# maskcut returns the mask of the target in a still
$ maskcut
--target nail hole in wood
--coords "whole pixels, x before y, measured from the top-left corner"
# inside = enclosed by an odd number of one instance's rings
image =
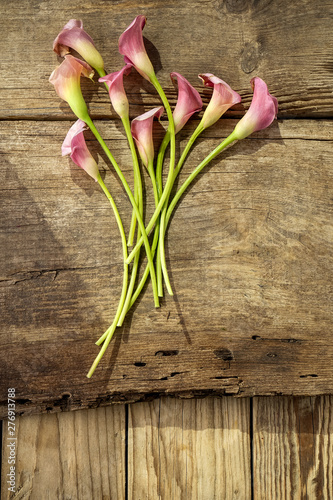
[[[160,350],[162,351],[157,351],[155,354],[155,356],[163,357],[166,356],[174,356],[179,354],[179,351],[177,350]]]

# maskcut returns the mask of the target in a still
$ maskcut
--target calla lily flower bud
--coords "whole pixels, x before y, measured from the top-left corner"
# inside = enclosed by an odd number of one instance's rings
[[[205,86],[213,88],[213,93],[210,101],[206,109],[202,118],[201,123],[204,129],[209,127],[215,123],[229,108],[238,103],[241,102],[241,98],[239,94],[232,90],[230,86],[225,82],[212,74],[206,73],[208,74],[200,74],[199,77],[203,82]]]
[[[173,116],[175,127],[175,133],[178,133],[183,127],[189,119],[195,112],[199,112],[202,108],[203,103],[200,96],[198,92],[181,74],[175,72],[171,72],[170,75],[173,82],[177,79],[178,87],[178,98],[176,106],[173,112]]]
[[[131,132],[134,139],[136,143],[141,159],[143,163],[146,167],[153,161],[154,157],[153,130],[153,123],[154,117],[159,119],[162,114],[164,110],[163,106],[160,106],[149,111],[139,116],[132,120],[131,128]]]
[[[99,82],[106,82],[108,86],[109,90],[110,99],[113,107],[118,115],[122,118],[129,115],[129,105],[127,97],[124,89],[123,80],[123,75],[128,75],[131,70],[132,66],[131,64],[126,64],[121,70],[107,75],[103,77],[99,78]]]
[[[69,130],[65,139],[62,145],[62,156],[70,155],[71,158],[74,162],[77,165],[87,172],[96,182],[99,176],[99,172],[97,164],[90,153],[85,142],[83,131],[88,129],[83,121],[79,119],[72,126]]]
[[[84,121],[88,114],[87,106],[82,95],[80,83],[80,77],[82,75],[88,78],[92,78],[94,73],[93,69],[86,63],[70,55],[66,55],[64,60],[59,67],[54,70],[50,76],[49,80],[54,86],[58,96],[67,102],[76,116]]]
[[[278,109],[278,102],[276,98],[269,93],[266,83],[258,77],[256,77],[251,80],[251,84],[254,91],[253,98],[250,107],[245,115],[237,124],[234,130],[235,138],[241,140],[254,132],[268,127],[276,117]]]
[[[53,45],[53,49],[58,55],[63,56],[69,53],[69,48],[73,49],[82,56],[89,65],[96,69],[99,74],[104,72],[104,63],[102,57],[96,48],[92,39],[83,29],[83,24],[81,20],[71,19],[64,27],[62,31],[58,35],[54,41]]]
[[[125,63],[131,63],[142,76],[149,81],[151,81],[151,77],[155,75],[154,69],[148,56],[144,45],[142,31],[146,23],[146,17],[143,15],[139,15],[134,20],[119,38],[119,50],[120,54],[124,55],[124,59]]]

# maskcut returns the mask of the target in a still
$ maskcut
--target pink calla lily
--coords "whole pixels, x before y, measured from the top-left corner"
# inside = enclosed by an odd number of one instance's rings
[[[104,72],[104,63],[100,54],[97,50],[92,39],[83,29],[83,24],[81,20],[71,19],[63,28],[54,41],[53,45],[53,49],[58,55],[63,56],[69,53],[69,48],[73,49],[83,57],[89,65],[96,69],[97,73]]]
[[[176,106],[173,112],[173,116],[175,127],[175,133],[178,133],[183,127],[189,119],[195,112],[199,112],[202,108],[203,103],[200,96],[198,92],[181,74],[175,72],[171,72],[170,75],[173,82],[177,79],[178,87],[178,98]]]
[[[234,130],[234,133],[237,139],[243,139],[254,132],[268,127],[273,121],[276,118],[278,109],[278,102],[276,98],[269,93],[267,85],[263,80],[258,77],[256,77],[251,80],[251,85],[254,92],[252,101],[250,107],[245,115],[237,124]]]
[[[97,164],[90,153],[85,142],[83,131],[88,129],[83,121],[79,119],[72,126],[69,130],[65,139],[62,145],[62,156],[70,155],[71,158],[74,162],[77,165],[87,172],[96,182],[99,176],[99,172]]]
[[[124,59],[125,63],[131,63],[142,76],[149,81],[151,81],[151,77],[155,75],[155,73],[151,62],[148,56],[144,45],[142,31],[146,23],[146,17],[143,15],[138,15],[126,30],[122,34],[119,39],[119,50],[120,54],[124,55]]]
[[[80,83],[80,79],[81,75],[90,78],[92,78],[94,71],[87,63],[76,58],[70,55],[66,55],[64,60],[59,67],[56,68],[52,73],[49,80],[54,86],[58,96],[67,102],[70,106],[75,115],[83,120],[87,117],[88,111],[87,107],[82,95]]]
[[[153,161],[154,157],[153,130],[153,121],[155,117],[159,119],[162,114],[164,110],[163,106],[160,106],[149,111],[139,116],[132,120],[131,129],[132,135],[136,143],[141,159],[143,163],[146,167]]]
[[[99,82],[106,82],[109,88],[109,93],[111,102],[113,107],[118,115],[122,118],[128,116],[129,110],[129,106],[127,97],[124,89],[123,80],[124,75],[128,75],[132,68],[132,64],[126,64],[121,70],[107,75],[103,77],[99,78]]]
[[[201,123],[204,129],[209,127],[215,123],[229,108],[238,103],[241,102],[241,98],[239,94],[232,90],[232,88],[225,82],[212,74],[206,73],[208,74],[200,74],[199,77],[203,82],[205,86],[213,88],[213,93],[210,101],[206,109],[202,118]]]

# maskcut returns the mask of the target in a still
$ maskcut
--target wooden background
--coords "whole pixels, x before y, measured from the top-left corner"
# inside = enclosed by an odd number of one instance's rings
[[[96,2],[33,1],[1,2],[0,22],[3,44],[0,78],[1,269],[0,416],[7,417],[7,387],[17,388],[18,498],[203,498],[332,498],[332,358],[332,138],[333,70],[332,47],[333,2],[248,0],[183,1],[129,2],[100,0]],[[114,218],[102,193],[84,173],[60,155],[61,142],[75,118],[47,81],[57,62],[51,42],[69,18],[81,18],[103,56],[109,71],[120,69],[123,60],[116,50],[118,37],[137,14],[146,14],[149,20],[144,32],[147,49],[172,106],[177,98],[169,79],[169,71],[179,71],[195,85],[207,105],[210,94],[197,79],[197,73],[211,72],[227,81],[242,97],[244,102],[202,135],[185,164],[183,178],[229,133],[251,101],[250,78],[262,76],[279,102],[279,120],[269,128],[237,144],[213,162],[186,193],[173,218],[167,240],[168,262],[175,296],[163,299],[160,310],[154,310],[149,286],[115,338],[92,380],[84,377],[98,351],[94,343],[112,320],[121,287],[121,246]],[[131,180],[131,164],[124,134],[103,87],[87,81],[82,86],[92,115],[127,177]],[[126,82],[133,117],[160,103],[150,85],[133,72]],[[115,198],[128,229],[130,211],[126,196],[97,144],[88,135],[89,145]],[[183,129],[176,146],[178,155],[201,115]],[[4,479],[7,473],[6,424],[4,420],[2,478],[4,499],[7,491]],[[162,138],[162,126],[156,125],[156,144]],[[144,402],[114,407],[111,402]],[[153,209],[147,202],[147,215]]]

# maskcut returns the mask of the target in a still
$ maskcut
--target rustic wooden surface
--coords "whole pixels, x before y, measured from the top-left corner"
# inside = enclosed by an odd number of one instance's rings
[[[22,413],[95,407],[115,401],[134,401],[165,394],[181,395],[232,394],[242,396],[271,394],[310,395],[332,393],[332,194],[332,105],[331,30],[332,2],[323,2],[320,8],[309,1],[250,2],[224,1],[191,2],[157,2],[137,8],[134,2],[67,3],[43,1],[0,2],[2,31],[8,47],[1,65],[0,147],[1,151],[1,314],[0,387],[1,415],[6,416],[6,388],[16,386],[18,410]],[[53,38],[70,17],[82,18],[112,71],[122,66],[116,43],[119,35],[138,12],[147,14],[146,47],[173,104],[176,94],[167,77],[171,70],[180,71],[196,85],[207,103],[210,95],[195,81],[198,72],[213,71],[241,93],[246,108],[251,98],[249,79],[256,74],[264,78],[279,101],[279,120],[268,129],[238,144],[213,162],[186,193],[172,220],[167,243],[167,257],[175,297],[163,299],[160,310],[154,310],[149,286],[115,338],[91,381],[84,377],[99,349],[93,343],[111,322],[121,289],[121,246],[114,218],[100,189],[68,159],[60,157],[60,146],[73,117],[67,105],[59,100],[47,79],[58,61],[51,49]],[[92,114],[126,175],[131,179],[130,157],[120,122],[113,113],[104,88],[87,81],[83,86]],[[184,167],[183,177],[230,132],[244,108],[239,106],[200,138]],[[92,137],[87,138],[128,229],[130,208],[122,188]],[[159,102],[150,85],[133,72],[127,82],[133,116]],[[188,123],[178,139],[177,154],[182,150],[197,118]],[[162,139],[162,126],[156,125],[156,143]],[[25,32],[23,44],[16,33]],[[147,215],[153,209],[147,201]]]
[[[332,458],[333,454],[333,397],[324,396],[296,398],[282,397],[231,398],[225,397],[184,400],[168,398],[129,405],[112,405],[106,408],[18,417],[17,472],[18,476],[16,499],[83,500],[97,499],[114,500],[122,499],[181,500],[185,498],[203,500],[222,499],[289,500],[302,500],[331,499],[333,494]],[[7,462],[8,455],[6,425],[4,421],[2,477],[8,473]],[[12,499],[3,481],[1,499]]]
[[[129,406],[128,459],[128,498],[132,500],[139,498],[189,498],[196,500],[207,498],[251,498],[251,481],[250,462],[251,458],[250,443],[249,399],[238,400],[231,398],[210,398],[206,400],[193,399],[186,401],[163,398],[148,404],[142,403]],[[233,476],[228,475],[231,470],[236,471]]]
[[[36,414],[30,417],[16,419],[17,454],[16,459],[16,499],[87,499],[125,499],[125,436],[126,432],[125,419],[125,406],[118,405],[113,407],[101,408],[91,411],[68,412],[49,415]],[[9,472],[8,456],[7,422],[5,422],[3,435],[2,476],[1,498],[8,499],[14,496],[8,491],[7,476]]]
[[[1,264],[3,312],[1,319],[2,340],[1,361],[1,394],[5,396],[7,388],[15,385],[20,411],[90,407],[116,400],[139,400],[147,394],[190,394],[215,392],[242,395],[267,394],[311,394],[332,392],[332,270],[331,152],[332,122],[302,121],[302,131],[289,119],[227,151],[223,160],[216,161],[199,179],[184,198],[173,219],[168,238],[168,257],[175,297],[164,299],[159,310],[154,309],[149,285],[133,313],[120,330],[91,381],[84,377],[98,350],[94,342],[112,320],[121,286],[121,245],[112,213],[102,193],[92,182],[58,154],[64,127],[63,122],[1,122],[3,149],[10,152],[3,163],[2,202],[7,218],[2,218],[3,258]],[[184,176],[233,124],[225,120],[199,142],[184,169]],[[115,138],[115,153],[122,163],[127,152],[123,135],[112,123],[96,122],[108,139]],[[129,208],[115,175],[106,169],[105,182],[112,187],[127,225]],[[100,166],[107,169],[101,157]]]
[[[268,500],[272,498],[281,499],[332,499],[333,489],[332,459],[333,455],[333,417],[332,413],[333,403],[332,397],[320,397],[286,398],[282,397],[270,398],[254,398],[253,403],[253,491],[253,498]]]
[[[84,2],[73,0],[69,3],[64,0],[23,0],[12,2],[0,1],[1,13],[0,23],[3,42],[10,50],[5,50],[1,62],[0,86],[1,94],[0,118],[67,119],[73,117],[67,105],[60,102],[47,80],[55,65],[56,57],[51,51],[53,39],[68,20],[73,17],[82,19],[86,30],[91,34],[110,72],[119,69],[124,62],[118,51],[117,39],[137,14],[144,14],[149,19],[144,31],[148,51],[161,82],[174,102],[174,90],[169,77],[170,71],[178,71],[188,78],[208,100],[209,93],[204,91],[197,78],[198,73],[214,72],[242,94],[245,105],[251,101],[250,77],[260,75],[280,102],[280,117],[332,117],[332,25],[333,5],[331,0],[323,0],[319,3],[308,0],[289,1],[285,0],[170,0],[144,1],[139,4],[133,0],[124,1],[88,0]],[[127,79],[133,116],[145,110],[147,105],[160,105],[148,82],[132,75]],[[93,117],[110,116],[110,104],[103,87],[93,87],[88,81],[84,86]],[[18,34],[24,33],[24,42]]]
[[[0,26],[3,40],[0,77],[1,227],[0,314],[0,417],[7,417],[7,387],[16,387],[17,477],[16,499],[184,499],[332,499],[333,407],[332,395],[332,121],[332,30],[333,2],[249,0],[141,1],[93,1],[0,0]],[[188,78],[208,104],[210,93],[201,87],[196,74],[209,71],[226,80],[241,94],[243,101],[199,140],[183,170],[186,175],[229,131],[251,102],[250,79],[257,74],[265,80],[279,101],[279,120],[271,128],[244,141],[213,162],[184,197],[173,219],[168,238],[168,263],[176,296],[164,299],[160,311],[153,310],[150,286],[119,332],[91,382],[84,377],[97,351],[93,343],[112,319],[121,284],[120,242],[114,220],[100,190],[68,160],[60,158],[60,145],[74,117],[66,104],[59,100],[47,79],[58,61],[51,48],[54,37],[70,18],[81,18],[103,55],[109,72],[120,68],[123,60],[117,51],[117,38],[137,14],[146,14],[149,20],[144,32],[148,51],[172,105],[176,96],[168,72],[178,71]],[[83,90],[92,115],[130,179],[130,161],[124,135],[103,88],[84,81]],[[150,85],[133,72],[126,81],[133,117],[160,103]],[[91,136],[88,142],[118,203],[127,228],[129,207],[123,191]],[[5,480],[8,472],[7,421],[3,421],[2,445],[2,498],[9,498]],[[177,147],[178,155],[195,125],[196,117],[183,131]],[[190,398],[213,393],[214,398],[196,399],[153,398],[169,394]],[[275,397],[230,398],[222,394],[242,396],[289,394]],[[137,404],[104,406],[116,401],[141,401]],[[157,143],[161,138],[161,127],[156,126]]]

